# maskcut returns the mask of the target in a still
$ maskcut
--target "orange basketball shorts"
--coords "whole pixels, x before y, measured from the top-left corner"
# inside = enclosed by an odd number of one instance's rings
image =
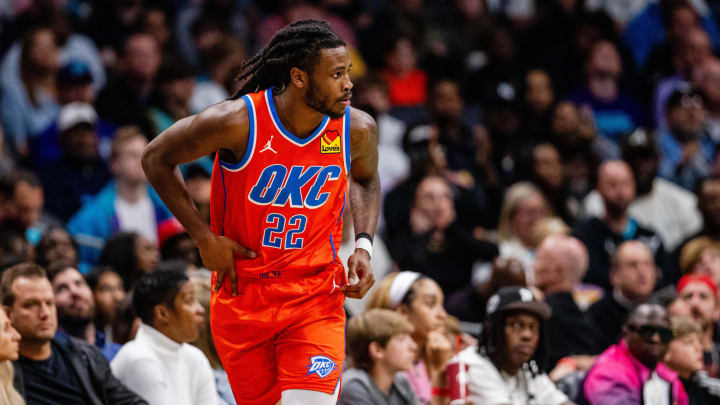
[[[338,287],[346,284],[346,277],[342,265],[333,264],[316,274],[284,278],[281,272],[273,272],[272,278],[248,279],[238,277],[238,296],[232,297],[228,278],[219,292],[212,294],[210,315],[213,337],[221,362],[226,370],[237,404],[266,404],[273,405],[280,400],[282,391],[292,389],[303,389],[333,394],[340,383],[345,357],[345,329],[344,296]]]

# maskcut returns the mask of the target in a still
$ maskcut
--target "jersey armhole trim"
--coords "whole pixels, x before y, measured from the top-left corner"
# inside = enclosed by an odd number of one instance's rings
[[[247,107],[249,120],[248,143],[246,151],[241,161],[235,164],[232,164],[225,162],[218,158],[218,160],[223,168],[230,171],[239,171],[246,167],[250,161],[254,152],[256,141],[256,129],[257,119],[253,102],[251,98],[247,95],[243,95],[242,98],[245,102]]]
[[[350,132],[350,107],[346,107],[346,111],[344,117],[344,134],[343,145],[344,149],[344,153],[343,157],[345,168],[346,174],[349,178],[351,167],[351,156],[350,149],[351,151]]]

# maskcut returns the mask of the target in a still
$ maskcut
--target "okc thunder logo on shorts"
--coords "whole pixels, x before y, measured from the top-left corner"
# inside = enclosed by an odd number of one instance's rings
[[[336,367],[335,363],[329,358],[325,356],[314,356],[310,358],[311,364],[305,367],[309,368],[308,375],[315,373],[321,378],[327,377]]]

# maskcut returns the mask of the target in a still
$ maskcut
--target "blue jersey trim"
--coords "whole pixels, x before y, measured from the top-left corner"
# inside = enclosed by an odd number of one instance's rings
[[[256,138],[255,127],[255,116],[254,105],[248,94],[241,97],[245,101],[248,111],[249,125],[247,149],[241,161],[235,164],[232,164],[225,162],[218,158],[221,165],[225,168],[232,171],[238,171],[246,166],[250,159],[254,150]]]
[[[331,245],[331,246],[333,253],[333,262],[335,261],[336,257],[336,251],[334,245],[332,234],[331,233],[329,237]]]
[[[350,148],[351,144],[350,139],[350,110],[351,112],[350,106],[346,107],[345,120],[344,127],[345,125],[344,134],[344,141],[343,139],[344,145],[346,166],[346,173],[349,177],[351,168],[351,154]]]
[[[280,132],[291,141],[301,146],[306,145],[314,140],[322,131],[326,126],[329,121],[329,116],[325,115],[322,121],[311,135],[306,138],[300,138],[288,131],[283,125],[277,114],[272,93],[273,87],[271,87],[266,90],[265,96],[271,113],[271,117],[275,125]]]

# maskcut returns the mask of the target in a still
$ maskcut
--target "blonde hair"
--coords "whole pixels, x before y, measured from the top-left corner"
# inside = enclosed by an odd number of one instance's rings
[[[351,318],[348,324],[348,330],[349,352],[352,359],[354,367],[367,371],[372,368],[373,362],[369,352],[369,344],[376,341],[380,346],[384,348],[392,337],[404,333],[411,334],[414,329],[413,325],[401,315],[391,310],[375,308],[368,311],[358,316]]]
[[[686,274],[692,271],[693,268],[697,265],[701,258],[703,251],[709,248],[713,248],[720,251],[720,244],[709,237],[705,236],[701,236],[691,240],[685,245],[681,251],[679,263],[682,274]]]
[[[0,404],[15,405],[25,405],[25,401],[14,387],[13,385],[14,375],[14,370],[11,361],[7,360],[0,363]]]
[[[533,225],[531,232],[532,247],[535,248],[539,247],[543,240],[548,237],[554,235],[558,235],[569,236],[571,231],[568,225],[560,218],[555,216],[541,218],[537,223]]]
[[[210,305],[211,287],[209,279],[192,279],[195,290],[196,298],[205,310],[205,321],[203,326],[200,330],[198,339],[191,343],[204,353],[213,369],[223,369],[212,336],[209,319],[210,313]]]
[[[700,337],[702,334],[702,328],[696,321],[691,318],[677,316],[671,318],[671,327],[673,334],[674,339],[682,338],[686,336],[694,334]]]
[[[366,306],[366,310],[377,309],[391,309],[390,298],[390,290],[393,282],[399,273],[400,272],[395,272],[386,276],[374,290],[368,299]]]
[[[549,207],[545,198],[541,192],[536,186],[529,182],[518,182],[511,186],[506,192],[504,196],[499,218],[498,233],[501,241],[505,241],[511,239],[514,235],[511,225],[511,219],[515,213],[519,205],[525,200],[535,195],[541,196],[549,212]]]

